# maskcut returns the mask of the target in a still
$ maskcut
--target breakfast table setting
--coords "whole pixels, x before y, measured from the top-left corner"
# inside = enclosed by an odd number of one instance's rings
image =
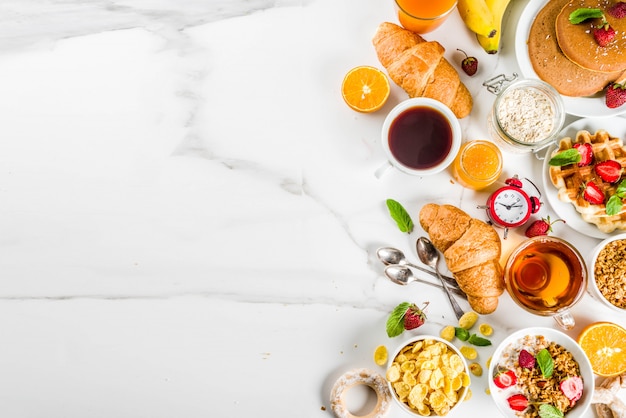
[[[582,338],[606,328],[619,333],[626,325],[626,310],[604,299],[593,274],[599,252],[611,241],[626,240],[626,226],[604,230],[580,216],[573,204],[562,200],[552,180],[584,158],[553,166],[555,154],[571,156],[576,147],[558,142],[583,130],[604,130],[623,141],[626,137],[626,104],[608,108],[603,91],[575,98],[557,92],[536,73],[529,51],[529,31],[548,0],[479,1],[499,6],[497,43],[474,32],[464,6],[477,0],[459,1],[437,28],[416,35],[393,0],[181,0],[61,1],[47,0],[4,0],[0,6],[0,244],[0,414],[7,417],[305,417],[518,416],[519,394],[512,395],[501,368],[533,368],[547,378],[545,353],[550,341],[574,356],[576,367],[558,382],[570,402],[567,414],[544,410],[542,417],[626,417],[626,370],[598,372],[597,359],[626,352],[626,346],[606,344],[603,354],[589,353]],[[544,311],[527,307],[513,283],[514,259],[532,242],[564,247],[579,281],[555,285],[573,298],[564,309]],[[498,109],[510,87],[531,84],[557,105],[547,142],[514,146],[500,129]],[[390,138],[407,110],[426,120],[435,114],[449,130],[446,155],[425,168],[405,167]],[[439,52],[436,66],[459,86],[448,104],[415,92],[407,74],[421,70],[394,67],[400,47],[394,38]],[[416,367],[405,348],[417,355],[435,353],[446,366],[433,365],[427,374],[444,373],[410,406],[399,393],[400,370]],[[480,187],[462,178],[458,157],[476,141],[497,157],[498,170]],[[383,80],[385,96],[367,110],[347,96],[349,76],[358,70]],[[511,349],[536,336],[542,353],[514,364],[504,362]],[[515,105],[508,116],[545,117],[546,107]],[[527,202],[521,221],[505,218],[517,207],[512,194]],[[433,393],[446,383],[449,406],[436,406]],[[468,275],[467,258],[481,258],[482,268]],[[546,227],[530,239],[530,225]],[[431,95],[447,94],[444,87],[435,88]],[[417,322],[406,326],[409,311]],[[532,408],[525,396],[521,410]]]

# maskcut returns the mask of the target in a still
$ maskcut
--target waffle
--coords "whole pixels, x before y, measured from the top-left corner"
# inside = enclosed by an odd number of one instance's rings
[[[580,167],[576,164],[571,164],[560,167],[556,166],[549,166],[549,173],[552,183],[558,190],[558,197],[560,201],[572,203],[576,210],[586,222],[596,225],[599,230],[605,233],[609,233],[618,230],[626,230],[626,202],[624,202],[622,211],[614,216],[607,215],[604,204],[598,205],[589,204],[582,196],[583,185],[590,180],[597,184],[605,195],[605,202],[613,195],[624,176],[618,181],[612,184],[603,181],[594,171],[594,163],[611,159],[619,162],[624,169],[626,165],[626,149],[621,138],[611,137],[609,133],[604,130],[599,130],[592,134],[584,129],[576,133],[576,138],[565,137],[560,140],[559,147],[553,154],[572,148],[575,143],[588,143],[592,146],[594,157],[591,165]]]

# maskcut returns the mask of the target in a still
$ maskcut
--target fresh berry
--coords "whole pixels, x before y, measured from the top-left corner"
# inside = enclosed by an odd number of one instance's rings
[[[626,101],[626,84],[612,83],[607,88],[605,99],[606,106],[610,108],[616,108],[622,106]]]
[[[537,236],[548,235],[552,230],[552,225],[559,221],[565,222],[564,220],[558,219],[551,222],[549,216],[540,220],[536,220],[529,226],[525,232],[525,235],[530,238]],[[521,351],[528,353],[524,350]],[[520,355],[521,358],[521,352]]]
[[[571,402],[575,402],[579,400],[582,396],[583,390],[583,384],[582,379],[578,376],[574,376],[563,380],[560,384],[560,388],[563,393]]]
[[[583,191],[582,195],[585,200],[592,204],[601,205],[604,201],[604,195],[601,189],[592,181],[589,181],[583,185]]]
[[[519,365],[524,368],[528,369],[532,369],[535,367],[536,361],[534,356],[526,350],[522,349],[520,352],[518,360]]]
[[[593,28],[593,35],[596,41],[599,46],[604,47],[608,46],[613,40],[615,38],[616,34],[615,30],[607,23],[602,22],[604,23],[600,27]]]
[[[621,165],[618,161],[612,160],[607,160],[596,164],[594,168],[597,175],[604,181],[609,183],[613,183],[618,181],[621,177],[622,173],[622,169]]]
[[[507,388],[516,384],[517,380],[516,376],[513,370],[508,370],[505,372],[499,373],[494,379],[494,383],[497,387],[502,389]]]
[[[581,156],[581,161],[577,163],[579,167],[587,166],[592,163],[593,157],[593,150],[590,143],[577,143],[572,146],[578,151]]]
[[[464,50],[456,49],[466,55],[461,64],[463,70],[467,75],[472,76],[477,72],[478,68],[478,61],[475,57],[471,57],[466,54]]]
[[[613,17],[620,19],[626,17],[626,2],[621,1],[617,3],[612,6],[607,10],[608,14],[612,16]]]
[[[528,400],[524,395],[520,394],[516,394],[508,398],[507,400],[510,407],[512,409],[515,411],[522,411],[526,409],[528,405]]]
[[[426,317],[422,309],[418,308],[415,304],[412,304],[405,313],[404,318],[404,328],[407,330],[411,330],[419,327],[424,324]]]

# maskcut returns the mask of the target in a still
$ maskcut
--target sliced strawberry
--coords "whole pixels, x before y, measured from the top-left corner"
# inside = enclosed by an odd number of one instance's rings
[[[604,201],[604,195],[600,188],[592,181],[588,181],[583,187],[583,198],[587,201],[592,204],[601,205]]]
[[[602,180],[606,182],[613,183],[619,180],[622,174],[622,168],[620,163],[614,160],[607,160],[596,164],[594,168],[595,171]]]
[[[583,390],[583,383],[582,379],[578,376],[574,376],[563,380],[560,384],[560,388],[563,393],[571,402],[575,402],[579,400],[582,396]]]
[[[508,398],[507,400],[509,404],[510,408],[516,411],[522,411],[526,409],[528,405],[528,400],[524,395],[520,394],[516,394]]]
[[[500,373],[494,378],[494,383],[497,387],[502,389],[507,388],[516,384],[517,380],[516,376],[513,370],[507,370],[506,372]]]
[[[518,362],[521,367],[529,369],[533,369],[535,367],[536,361],[535,357],[525,349],[521,349],[518,359]]]
[[[581,161],[577,163],[579,167],[587,166],[592,163],[593,157],[593,150],[590,143],[577,143],[572,146],[578,151],[581,156]]]

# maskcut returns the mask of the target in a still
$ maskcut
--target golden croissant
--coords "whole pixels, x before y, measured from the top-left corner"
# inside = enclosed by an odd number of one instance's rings
[[[429,235],[434,246],[442,252],[448,268],[452,273],[461,289],[467,294],[469,303],[473,310],[480,314],[489,314],[496,310],[498,303],[498,298],[504,291],[504,284],[503,271],[500,263],[501,249],[501,242],[499,236],[493,227],[478,219],[473,218],[457,207],[450,205],[439,205],[430,203],[423,206],[419,215],[419,220],[422,227]]]
[[[444,57],[445,48],[436,41],[427,41],[417,34],[392,23],[385,22],[380,24],[373,39],[373,43],[379,60],[386,69],[391,79],[408,93],[409,97],[425,97],[437,100],[448,106],[459,119],[469,115],[473,105],[473,99],[467,88],[461,81],[458,73]]]

